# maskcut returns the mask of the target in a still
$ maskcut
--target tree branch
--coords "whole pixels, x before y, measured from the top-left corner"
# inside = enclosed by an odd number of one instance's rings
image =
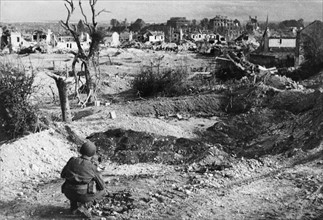
[[[62,80],[66,82],[64,83],[72,83],[73,81],[74,80],[67,77],[62,76],[51,72],[45,72],[46,74],[47,75],[56,81],[57,80],[61,79]]]
[[[97,0],[89,0],[90,6],[91,6],[92,16],[92,23],[94,30],[97,24],[97,22],[95,20],[96,16],[95,9],[95,5],[97,2]]]
[[[86,24],[88,24],[87,16],[85,15],[82,5],[81,0],[79,0],[79,6],[82,14],[84,18]]]
[[[91,34],[93,31],[90,24],[88,22],[87,16],[85,15],[82,5],[81,0],[79,0],[79,5],[82,15],[84,18],[84,23],[90,32]]]
[[[94,16],[96,17],[100,15],[100,14],[104,12],[107,13],[111,13],[111,11],[106,11],[108,10],[104,9],[100,11]]]
[[[63,77],[57,74],[50,72],[46,72],[46,76],[47,75],[55,80],[61,79],[65,79],[65,77]]]
[[[73,0],[66,0],[64,1],[68,3],[67,4],[65,3],[64,5],[67,10],[68,14],[67,15],[66,21],[64,23],[61,19],[61,22],[62,26],[70,30],[71,29],[69,23],[70,18],[73,13],[75,9],[73,2]],[[68,6],[69,4],[69,8]]]

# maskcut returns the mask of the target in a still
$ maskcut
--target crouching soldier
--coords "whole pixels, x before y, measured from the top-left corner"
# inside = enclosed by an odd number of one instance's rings
[[[100,199],[105,195],[105,183],[102,178],[97,169],[97,166],[92,163],[91,158],[95,155],[96,151],[96,147],[93,142],[87,141],[81,146],[80,150],[81,156],[79,157],[72,157],[67,163],[63,169],[61,173],[61,177],[66,179],[62,187],[62,191],[65,195],[70,201],[70,209],[73,214],[75,214],[79,212],[83,214],[87,217],[91,217],[91,214],[88,210],[88,206],[90,203]]]

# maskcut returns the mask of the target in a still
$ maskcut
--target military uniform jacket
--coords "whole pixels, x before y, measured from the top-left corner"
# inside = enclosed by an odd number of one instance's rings
[[[61,173],[61,177],[66,179],[65,184],[64,182],[63,188],[66,187],[70,188],[72,187],[81,194],[82,194],[86,193],[88,189],[87,188],[90,183],[94,181],[96,185],[97,190],[103,190],[105,186],[105,184],[101,176],[97,170],[97,167],[91,162],[90,158],[85,156],[80,156],[82,157],[72,157],[67,163],[63,169]]]

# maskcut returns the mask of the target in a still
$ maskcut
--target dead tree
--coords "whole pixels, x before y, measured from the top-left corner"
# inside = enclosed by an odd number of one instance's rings
[[[68,84],[72,82],[68,81],[68,72],[66,69],[66,76],[64,76],[63,72],[59,71],[54,72],[56,73],[49,72],[46,74],[55,80],[58,90],[60,102],[61,109],[62,115],[62,120],[65,122],[71,122],[72,116],[71,118],[71,114],[69,102],[67,88],[68,90]]]
[[[79,7],[81,11],[83,18],[83,22],[91,38],[90,46],[88,51],[84,50],[81,44],[80,37],[80,32],[75,24],[70,24],[70,19],[75,10],[75,8],[73,0],[64,0],[67,11],[67,16],[66,21],[60,21],[61,25],[70,32],[74,39],[77,45],[77,52],[71,52],[75,55],[72,64],[72,73],[74,77],[75,83],[75,93],[79,103],[83,107],[88,103],[92,101],[92,98],[96,96],[96,90],[94,81],[93,77],[97,76],[98,67],[97,69],[98,62],[95,61],[98,59],[99,53],[99,43],[103,38],[103,34],[97,29],[97,25],[96,18],[102,13],[108,11],[102,10],[97,13],[95,7],[97,0],[89,0],[89,4],[91,11],[91,18],[90,22],[84,12],[81,0],[79,0]],[[79,80],[75,67],[77,63],[81,63],[81,69],[80,73],[84,74],[86,82],[85,83],[87,96],[85,100],[81,100],[79,89]],[[90,68],[91,63],[95,72],[95,73],[91,75]]]

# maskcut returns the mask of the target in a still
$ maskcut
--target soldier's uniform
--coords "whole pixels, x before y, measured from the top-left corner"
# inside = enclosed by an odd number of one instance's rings
[[[67,163],[63,169],[60,176],[66,180],[62,186],[62,191],[69,200],[71,205],[70,208],[72,212],[76,212],[80,208],[84,211],[84,206],[88,203],[102,198],[105,194],[105,184],[100,174],[97,170],[97,166],[91,162],[91,158],[95,155],[96,151],[96,146],[92,142],[88,141],[81,146],[80,153],[83,154],[79,157],[72,157]]]

